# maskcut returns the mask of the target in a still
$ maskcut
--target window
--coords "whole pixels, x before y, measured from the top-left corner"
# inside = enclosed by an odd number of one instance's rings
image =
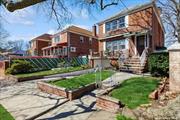
[[[56,38],[55,36],[53,41],[54,43],[58,43],[60,40],[60,36],[56,36]]]
[[[114,51],[121,50],[126,48],[126,42],[123,38],[123,40],[118,40],[106,42],[106,49],[109,51]]]
[[[111,22],[107,22],[105,26],[106,28],[106,32],[110,31],[111,29]]]
[[[92,44],[92,38],[90,36],[89,41],[89,43]]]
[[[118,27],[120,28],[125,27],[125,15],[124,17],[120,17],[118,21],[119,21],[119,26]]]
[[[70,50],[72,52],[76,52],[76,47],[71,47]]]
[[[117,29],[117,20],[113,20],[115,21],[112,21],[112,27],[113,31],[115,29]]]
[[[80,42],[83,43],[84,43],[84,37],[82,36],[80,36]]]
[[[115,20],[113,20],[109,22],[105,23],[105,24],[106,30],[105,28],[106,32],[107,32],[111,30],[116,30],[114,29],[125,27],[125,16],[121,17]]]

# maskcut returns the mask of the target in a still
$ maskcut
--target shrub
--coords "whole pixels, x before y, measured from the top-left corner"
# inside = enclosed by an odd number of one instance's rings
[[[81,68],[86,69],[91,68],[89,65],[81,65]]]
[[[152,53],[149,57],[148,62],[148,66],[149,70],[153,76],[157,76],[161,77],[160,76],[164,77],[165,76],[169,76],[169,53],[167,52],[162,52],[160,53]]]
[[[7,74],[16,74],[23,73],[27,73],[32,71],[34,67],[33,66],[30,62],[22,60],[13,60],[12,62],[12,66],[11,64],[10,69],[9,67],[6,71]]]

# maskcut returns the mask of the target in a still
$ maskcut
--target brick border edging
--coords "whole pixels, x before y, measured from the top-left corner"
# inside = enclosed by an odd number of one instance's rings
[[[39,89],[44,92],[51,94],[56,94],[54,95],[62,96],[70,100],[71,101],[80,97],[84,94],[93,90],[96,88],[95,85],[95,83],[90,84],[80,88],[73,90],[69,90],[65,88],[54,86],[56,85],[52,85],[45,82],[37,82],[38,89]]]
[[[115,113],[117,113],[120,109],[121,108],[125,106],[121,103],[122,102],[117,99],[109,96],[107,94],[113,90],[115,88],[110,88],[110,89],[106,91],[99,95],[97,95],[96,103],[96,107],[103,110]]]

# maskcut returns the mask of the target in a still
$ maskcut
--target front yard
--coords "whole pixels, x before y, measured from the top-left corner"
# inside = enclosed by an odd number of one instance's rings
[[[110,94],[110,96],[119,100],[124,104],[128,106],[128,107],[132,109],[137,107],[138,106],[142,104],[146,104],[150,102],[149,101],[148,95],[154,90],[155,90],[158,85],[158,81],[159,82],[157,78],[147,77],[135,77],[137,78],[132,78],[125,81],[117,88],[113,90]]]
[[[70,90],[79,88],[84,86],[95,82],[95,77],[96,77],[95,73],[87,73],[89,74],[85,74],[80,76],[65,80],[53,81],[48,82],[53,85],[54,85],[65,88]],[[111,71],[109,71],[105,70],[107,71],[102,71],[102,80],[104,80],[112,75],[114,73]]]
[[[68,68],[64,68],[51,70],[41,71],[30,73],[18,74],[14,75],[18,77],[17,78],[31,77],[40,76],[44,76],[58,74],[70,72],[79,71],[85,69],[81,67],[70,67]]]
[[[0,104],[0,120],[14,120],[14,119],[8,111]]]

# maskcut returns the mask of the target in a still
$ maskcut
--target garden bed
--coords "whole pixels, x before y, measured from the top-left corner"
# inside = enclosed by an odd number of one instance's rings
[[[9,112],[0,104],[0,120],[15,120]]]
[[[159,81],[157,78],[147,77],[135,77],[137,78],[132,78],[125,81],[115,88],[110,90],[105,93],[102,94],[97,97],[97,107],[108,111],[117,112],[119,108],[124,106],[124,105],[132,109],[137,108],[135,107],[142,105],[140,104],[145,104],[149,103],[150,99],[148,98],[149,94],[157,88]]]
[[[81,67],[71,67],[69,68],[55,69],[51,70],[41,71],[31,73],[19,74],[13,75],[13,78],[17,79],[18,83],[19,82],[30,80],[45,78],[43,77],[46,76],[60,74],[72,72],[85,70],[87,70]]]
[[[76,99],[80,97],[87,92],[94,90],[96,88],[95,83],[95,73],[87,73],[89,74],[80,75],[80,76],[68,79],[62,79],[53,81],[43,82],[38,82],[38,88],[43,91],[52,94],[54,94],[68,98],[70,100]],[[111,71],[103,71],[102,74],[102,80],[104,80],[111,76],[114,73]]]

